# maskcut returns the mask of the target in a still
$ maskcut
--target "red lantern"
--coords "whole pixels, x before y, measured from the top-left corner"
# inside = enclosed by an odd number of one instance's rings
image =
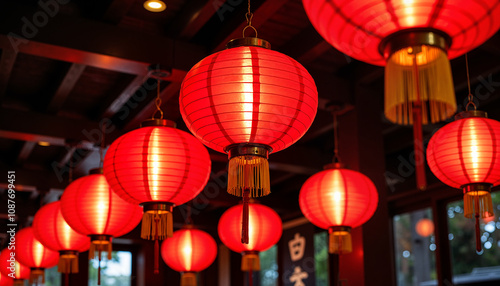
[[[102,169],[93,169],[89,175],[78,179],[72,182],[65,190],[61,198],[61,212],[68,225],[76,231],[82,234],[90,237],[91,243],[89,254],[89,259],[94,259],[96,250],[98,253],[98,258],[100,263],[102,251],[107,251],[108,259],[111,259],[112,250],[111,237],[119,237],[133,230],[140,222],[142,215],[142,208],[124,200],[114,193],[102,173]],[[100,283],[100,270],[99,272],[98,282]]]
[[[33,229],[32,227],[28,227],[22,229],[16,233],[16,259],[26,266],[31,268],[30,284],[38,283],[40,276],[42,279],[42,284],[45,283],[45,278],[44,269],[53,267],[57,265],[59,256],[58,252],[50,250],[50,249],[44,246],[35,238]]]
[[[161,252],[162,257],[166,264],[175,271],[182,272],[181,286],[196,286],[196,272],[200,272],[210,266],[214,261],[217,255],[217,245],[214,239],[207,233],[198,229],[194,229],[189,225],[185,228],[174,232],[172,237],[162,243]]]
[[[481,251],[481,244],[479,235],[479,217],[486,218],[494,215],[492,201],[490,193],[492,186],[500,185],[500,122],[486,118],[486,113],[479,111],[468,111],[458,114],[455,121],[444,126],[434,134],[429,142],[427,150],[427,159],[430,169],[439,180],[451,187],[462,189],[464,194],[464,217],[476,219],[476,250]]]
[[[434,232],[434,225],[433,221],[427,218],[421,218],[417,223],[415,227],[416,233],[423,237],[427,237],[433,234]]]
[[[0,253],[0,273],[5,276],[10,277],[14,279],[14,286],[24,286],[24,280],[28,280],[30,277],[30,268],[22,264],[17,261],[16,256],[16,252],[14,249],[10,250],[7,248]]]
[[[267,159],[269,153],[283,150],[301,138],[311,125],[315,117],[318,103],[318,96],[314,80],[303,66],[288,56],[271,50],[269,42],[256,38],[244,38],[231,41],[227,49],[209,56],[197,63],[187,74],[182,84],[179,101],[181,114],[188,128],[204,144],[214,150],[229,154],[228,192],[234,195],[243,196],[243,192],[248,191],[250,197],[266,195],[270,193],[268,164]]]
[[[13,286],[14,284],[14,280],[6,275],[0,273],[0,286]]]
[[[72,229],[65,220],[62,215],[60,201],[56,201],[48,204],[39,209],[34,217],[33,224],[34,235],[44,246],[54,251],[58,251],[60,255],[58,267],[58,271],[64,273],[78,273],[78,252],[83,252],[88,250],[90,246],[90,239],[86,236],[79,233]]]
[[[350,253],[352,249],[350,230],[361,225],[371,218],[377,208],[378,200],[378,194],[375,186],[371,180],[361,173],[351,170],[343,168],[338,162],[337,164],[326,165],[326,169],[310,177],[304,184],[301,189],[299,197],[299,202],[301,210],[305,217],[318,227],[329,230],[330,235],[329,252],[339,254]]]
[[[242,213],[243,205],[237,205],[230,208],[221,216],[218,226],[218,233],[221,240],[227,247],[233,251],[243,254],[241,267],[242,271],[256,271],[260,270],[260,265],[258,253],[268,249],[278,242],[281,237],[282,231],[282,221],[278,214],[272,209],[266,206],[253,202],[248,203],[249,221],[249,243],[245,244],[241,242],[241,233]]]
[[[208,180],[211,168],[211,163],[208,152],[204,146],[189,133],[176,129],[174,122],[165,120],[153,120],[143,123],[143,127],[125,134],[116,140],[108,149],[104,162],[104,173],[113,190],[122,198],[132,203],[144,205],[144,212],[141,235],[142,239],[154,239],[156,251],[158,253],[158,241],[172,236],[173,230],[172,210],[175,205],[181,205],[194,198],[202,191]],[[155,272],[158,272],[158,256],[155,260]]]

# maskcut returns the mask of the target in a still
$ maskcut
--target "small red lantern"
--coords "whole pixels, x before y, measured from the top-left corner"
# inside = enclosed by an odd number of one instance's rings
[[[218,225],[218,233],[221,240],[227,247],[233,251],[243,254],[241,266],[242,271],[256,271],[260,270],[260,263],[258,253],[268,249],[278,242],[281,237],[282,231],[282,221],[278,214],[272,209],[266,206],[253,202],[249,202],[248,206],[249,222],[249,239],[248,244],[241,243],[241,225],[243,217],[242,215],[243,205],[237,205],[230,208],[221,216]]]
[[[417,233],[418,234],[423,237],[427,237],[433,234],[434,232],[434,225],[433,221],[427,218],[421,218],[416,224],[415,229]]]
[[[486,118],[486,113],[475,110],[463,112],[457,115],[455,121],[444,126],[434,134],[429,142],[427,150],[427,159],[430,169],[438,179],[450,187],[462,189],[464,194],[464,217],[476,219],[476,245],[477,251],[481,251],[481,245],[479,229],[479,218],[494,216],[491,195],[491,187],[500,184],[500,122]]]
[[[44,269],[53,267],[58,264],[59,253],[44,246],[35,238],[33,229],[32,227],[28,227],[22,229],[16,233],[16,259],[26,266],[31,268],[31,272],[29,280],[30,284],[36,283],[38,285],[39,279],[41,276],[43,285],[45,282],[45,278]]]
[[[175,271],[182,272],[181,281],[181,286],[196,286],[196,272],[200,272],[210,266],[214,261],[217,255],[217,245],[214,239],[207,233],[198,229],[194,229],[191,225],[187,225],[185,228],[174,232],[172,237],[162,243],[161,250],[162,257],[166,264]]]
[[[89,259],[95,258],[95,251],[97,251],[99,262],[101,261],[101,252],[106,251],[108,255],[108,259],[112,259],[112,237],[119,237],[133,230],[140,222],[142,215],[142,208],[124,200],[114,193],[102,173],[102,169],[95,169],[90,171],[89,175],[78,179],[72,182],[65,190],[61,198],[61,212],[68,225],[76,231],[82,234],[90,237],[91,243],[89,254]],[[99,272],[98,282],[100,285],[100,270]]]
[[[174,122],[161,119],[153,119],[143,123],[141,128],[130,132],[120,137],[112,143],[107,152],[104,161],[104,174],[110,185],[117,194],[128,202],[144,206],[144,212],[141,235],[142,239],[155,239],[155,254],[158,255],[159,249],[158,241],[172,236],[173,230],[173,222],[172,213],[174,205],[181,205],[196,197],[204,188],[208,180],[211,168],[211,163],[207,149],[189,133],[176,129]],[[155,273],[158,273],[158,256],[155,256]]]
[[[0,273],[3,275],[14,279],[14,286],[25,286],[24,280],[28,280],[30,277],[30,268],[20,263],[16,259],[16,253],[15,249],[10,250],[6,247],[0,254]]]
[[[227,44],[228,49],[218,52],[203,59],[190,70],[183,81],[180,93],[180,110],[185,123],[192,133],[204,144],[212,149],[229,155],[228,192],[234,195],[243,196],[243,192],[248,192],[250,197],[262,196],[270,194],[269,171],[267,159],[269,153],[283,150],[301,138],[312,124],[316,114],[318,102],[318,96],[314,80],[303,66],[293,59],[283,54],[270,50],[269,42],[256,38],[234,39]]]
[[[45,246],[54,251],[58,251],[60,255],[58,267],[58,271],[62,273],[78,273],[78,253],[83,252],[88,250],[90,246],[90,239],[86,236],[79,233],[72,229],[65,220],[62,214],[60,201],[56,201],[48,204],[38,210],[34,217],[33,224],[32,223],[35,237]]]
[[[0,286],[13,286],[14,284],[14,279],[13,279],[6,275],[2,273],[0,273]]]
[[[330,237],[329,250],[330,253],[344,254],[352,252],[352,246],[350,230],[361,225],[371,218],[377,208],[378,200],[378,194],[375,186],[371,180],[361,173],[351,170],[343,168],[340,163],[335,163],[326,166],[326,169],[310,177],[304,184],[301,189],[299,197],[299,202],[301,210],[305,217],[315,225],[321,228],[329,230]]]

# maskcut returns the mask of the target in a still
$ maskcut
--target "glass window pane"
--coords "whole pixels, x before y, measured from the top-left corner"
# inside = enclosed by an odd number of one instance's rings
[[[260,286],[276,286],[277,284],[278,273],[277,256],[277,244],[268,250],[263,252],[260,252],[259,255],[261,265],[260,276],[261,282]]]
[[[427,285],[423,283],[437,279],[434,250],[436,249],[433,227],[431,209],[425,209],[394,216],[393,220],[395,249],[396,275],[398,286],[416,286]]]
[[[315,265],[316,267],[315,271],[316,277],[316,286],[328,286],[328,278],[329,280],[328,273],[328,236],[327,232],[323,231],[315,234],[314,237],[315,261]]]
[[[447,205],[449,237],[450,243],[450,250],[452,258],[452,269],[455,285],[461,285],[473,282],[478,282],[493,281],[500,282],[500,222],[499,218],[500,214],[500,193],[492,193],[494,212],[494,217],[488,218],[480,221],[480,231],[482,247],[482,251],[478,254],[475,248],[475,220],[471,219],[465,218],[463,214],[463,201],[461,200]]]
[[[101,285],[114,286],[131,286],[132,260],[132,253],[127,251],[112,251],[112,259],[109,261],[101,261]],[[89,262],[89,276],[88,285],[93,286],[97,285],[98,259],[94,259]],[[101,256],[106,258],[107,254],[104,251]]]
[[[56,266],[45,270],[45,286],[58,286],[62,285],[61,282],[61,273],[58,272],[58,267]]]

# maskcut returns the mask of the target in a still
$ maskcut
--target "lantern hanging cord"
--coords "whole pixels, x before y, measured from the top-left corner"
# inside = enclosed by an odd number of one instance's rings
[[[243,38],[245,38],[245,31],[249,28],[253,29],[253,30],[255,33],[255,37],[258,37],[258,34],[256,28],[253,26],[252,25],[253,14],[251,11],[251,0],[248,0],[248,10],[246,14],[245,15],[247,21],[247,25],[243,30],[242,35],[243,33]]]
[[[188,225],[192,225],[193,223],[192,216],[191,218],[192,212],[192,204],[190,201],[187,205],[186,213],[186,217],[185,224]]]
[[[333,122],[334,140],[334,152],[333,163],[339,163],[341,162],[340,158],[338,154],[339,150],[338,144],[339,140],[338,135],[338,116],[336,111],[332,112],[333,116]]]
[[[155,119],[156,114],[159,113],[160,115],[160,119],[163,119],[163,110],[162,112],[161,107],[162,101],[160,95],[160,78],[157,78],[157,96],[155,100],[156,112],[153,114],[152,119]]]
[[[468,108],[470,105],[474,107],[474,111],[477,108],[473,100],[474,98],[471,92],[470,80],[469,69],[468,59],[468,55],[467,53],[465,54],[466,68],[467,79],[468,91],[468,102],[466,106],[466,110],[467,112]]]
[[[102,168],[103,168],[104,151],[105,147],[105,129],[104,124],[102,124],[101,129],[101,142],[99,151],[100,159],[100,163],[99,167]]]

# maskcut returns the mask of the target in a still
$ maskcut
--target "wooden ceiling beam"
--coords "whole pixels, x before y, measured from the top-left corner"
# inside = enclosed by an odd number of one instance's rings
[[[28,141],[24,143],[23,146],[20,151],[16,161],[16,165],[21,166],[24,164],[33,150],[36,144],[37,143],[32,141]]]
[[[70,67],[67,72],[65,76],[61,82],[50,103],[47,109],[47,113],[57,113],[63,106],[66,100],[80,78],[80,77],[85,69],[85,65],[73,63]]]
[[[106,21],[110,23],[117,24],[119,24],[126,15],[132,6],[134,4],[135,0],[113,0],[109,6],[108,7],[102,18]]]

